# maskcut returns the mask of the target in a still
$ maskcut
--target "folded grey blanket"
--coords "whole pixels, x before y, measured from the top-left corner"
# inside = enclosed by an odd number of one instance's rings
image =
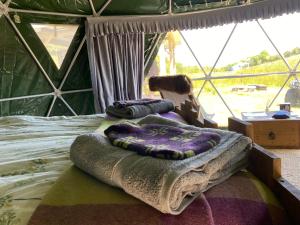
[[[132,119],[144,117],[150,114],[161,113],[166,113],[170,111],[174,110],[174,106],[172,102],[168,100],[163,100],[162,98],[162,100],[142,101],[144,102],[133,104],[132,103],[126,104],[117,104],[109,106],[106,110],[106,112],[108,115],[121,118]]]
[[[119,101],[115,101],[113,104],[114,107],[119,108],[124,108],[129,106],[140,105],[147,105],[153,103],[157,103],[163,101],[160,99],[150,99],[144,98],[146,99],[131,100]]]
[[[190,126],[158,116],[150,116],[144,117],[138,124],[160,124],[203,131],[215,132],[221,136],[220,143],[210,150],[196,156],[182,160],[171,160],[159,159],[147,156],[141,156],[134,152],[128,151],[122,149],[111,145],[106,137],[96,133],[79,136],[74,142],[71,147],[70,156],[75,165],[96,178],[108,184],[121,188],[128,193],[150,205],[164,213],[175,214],[179,214],[202,192],[224,180],[247,165],[247,158],[251,145],[251,140],[248,138],[233,132]]]

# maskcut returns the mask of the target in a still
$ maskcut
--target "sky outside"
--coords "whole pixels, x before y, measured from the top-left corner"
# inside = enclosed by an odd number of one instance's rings
[[[278,54],[276,51],[255,21],[245,22],[238,25],[221,58],[217,65],[217,67],[223,66],[240,61],[242,59],[259,54],[261,51],[266,50],[272,55]],[[234,26],[232,23],[227,25],[214,27],[206,29],[191,30],[182,32],[203,66],[213,66],[229,35]],[[282,53],[286,51],[300,46],[300,32],[299,28],[300,17],[300,13],[296,13],[265,20],[260,20],[262,25],[278,48]],[[183,41],[176,49],[176,61],[186,65],[198,65]]]

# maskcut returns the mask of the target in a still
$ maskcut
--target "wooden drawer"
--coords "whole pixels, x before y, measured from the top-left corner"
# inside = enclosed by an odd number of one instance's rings
[[[262,146],[270,148],[299,148],[300,143],[299,142],[299,122],[290,120],[271,120],[269,121],[252,121],[254,132],[254,142]]]

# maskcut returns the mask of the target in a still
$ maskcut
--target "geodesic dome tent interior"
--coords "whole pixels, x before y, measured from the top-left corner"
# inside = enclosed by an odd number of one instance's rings
[[[16,0],[1,0],[0,9],[0,25],[1,29],[0,44],[0,74],[1,78],[0,101],[0,116],[29,114],[41,116],[95,114],[88,56],[85,38],[85,22],[87,17],[123,16],[160,15],[183,15],[196,12],[203,12],[203,17],[207,16],[204,12],[213,10],[242,7],[246,4],[254,4],[264,2],[272,2],[264,8],[255,16],[269,17],[299,9],[300,1],[280,1],[276,0],[272,1],[257,0],[245,1],[238,0],[230,1],[208,0],[195,0],[191,1],[185,0],[138,0],[132,1],[112,0],[72,0],[66,1],[50,0],[46,1]],[[162,38],[163,33],[146,34],[144,55],[145,59],[145,70],[147,70],[157,51],[157,47]],[[211,26],[217,24],[227,23],[238,18],[221,17],[207,24],[202,22],[202,26]],[[60,37],[59,39],[50,39],[50,34]],[[68,35],[64,34],[64,29],[70,29]],[[246,19],[253,19],[251,15],[245,15]],[[40,31],[49,31],[49,35],[44,34]],[[214,13],[210,13],[210,17],[214,17]],[[62,47],[62,51],[56,52]]]
[[[290,80],[300,76],[300,33],[295,32],[300,16],[300,0],[62,0],[0,0],[0,130],[1,134],[0,155],[0,224],[96,224],[149,223],[155,224],[164,222],[188,224],[205,219],[209,225],[211,221],[241,221],[245,218],[245,225],[254,220],[259,224],[268,219],[265,224],[277,223],[272,219],[293,219],[299,221],[300,194],[293,185],[300,185],[300,177],[297,172],[299,157],[295,154],[286,154],[286,148],[276,156],[264,149],[254,138],[254,125],[238,118],[242,111],[252,116],[258,99],[261,104],[255,110],[259,115],[272,111],[267,110]],[[217,196],[228,196],[228,204],[233,203],[231,194],[247,197],[228,208],[225,220],[223,207],[227,200],[217,201],[215,212],[199,188],[212,187],[240,170],[239,165],[251,172],[242,178],[238,172],[236,184],[220,185],[226,192],[216,192]],[[255,136],[267,138],[276,144],[300,147],[299,135],[300,125],[291,118],[285,126],[271,124],[265,134]],[[264,30],[266,20],[272,20],[280,32],[287,35],[279,38],[289,44],[291,35],[295,40],[289,48],[282,50],[272,41],[274,36]],[[110,129],[115,136],[114,127],[122,129],[128,125],[124,132],[129,142],[122,143],[109,137]],[[173,45],[173,61],[170,53],[169,34],[178,34],[182,39],[181,44]],[[210,147],[196,153],[188,147],[180,149],[196,137],[195,145]],[[137,200],[122,196],[121,186],[127,185],[140,194],[131,193]],[[167,106],[162,109],[167,118],[154,115],[155,109],[144,102]],[[132,144],[131,139],[139,143],[144,142],[142,153],[126,147]],[[152,159],[149,154],[165,152],[164,148],[170,148],[167,158]],[[185,214],[179,215],[198,195],[202,198]],[[269,51],[263,52],[264,62],[257,56],[258,50],[247,52],[246,47]],[[153,89],[146,82],[167,78]],[[253,201],[253,191],[257,192],[257,198],[264,201],[250,203],[248,193]],[[248,93],[236,91],[241,83],[249,89]],[[279,25],[275,20],[286,15],[290,18]],[[203,177],[203,166],[215,172]],[[146,133],[147,141],[136,137],[135,133]],[[256,59],[257,63],[247,66],[248,57]],[[254,78],[268,78],[269,84],[262,83]],[[94,178],[113,186],[112,190],[98,182]],[[126,107],[133,104],[139,105],[128,113]],[[190,159],[174,162],[173,159],[182,159],[185,152]],[[204,131],[186,124],[211,128]],[[139,199],[162,212],[140,204]],[[284,164],[281,176],[281,156],[287,159]],[[238,51],[247,53],[230,60]],[[219,211],[221,219],[215,220],[213,213]],[[254,208],[258,210],[245,217],[245,213]],[[187,182],[187,191],[176,182],[181,183]],[[108,111],[115,106],[124,112]],[[293,20],[290,32],[286,21]],[[177,214],[173,218],[160,212]],[[249,23],[257,32],[246,28]],[[163,185],[179,188],[173,191]],[[142,131],[144,126],[152,128],[148,131]],[[212,128],[222,128],[214,134]],[[257,36],[265,41],[259,44]],[[156,144],[158,152],[151,151]],[[250,183],[241,182],[245,177]],[[160,97],[175,101],[163,101]],[[133,120],[127,122],[128,114]],[[211,63],[202,59],[213,59]],[[204,136],[215,136],[212,140]],[[268,103],[270,95],[274,100]],[[167,137],[168,131],[173,136]],[[212,46],[216,47],[215,55]],[[126,181],[120,178],[131,178]]]
[[[2,3],[3,11],[0,20],[1,34],[0,41],[1,61],[0,65],[1,87],[0,116],[28,114],[42,116],[63,115],[88,114],[94,113],[93,98],[92,94],[88,59],[86,45],[84,40],[84,23],[86,16],[92,15],[92,9],[89,1],[7,1]],[[44,25],[46,29],[54,25],[62,30],[71,25],[75,28],[72,36],[68,36],[69,41],[67,45],[63,42],[68,40],[53,40],[62,42],[62,43],[53,43],[54,47],[67,47],[66,51],[59,66],[55,62],[48,50],[34,29],[34,24],[36,27]],[[159,13],[166,9],[166,5],[162,2],[158,1],[154,5],[152,1],[128,1],[125,5],[123,1],[113,1],[102,14],[116,14]],[[106,1],[93,1],[95,10],[99,10]],[[7,15],[3,15],[7,4],[9,11]],[[152,38],[151,36],[148,43],[151,43]],[[51,29],[48,34],[51,35]]]

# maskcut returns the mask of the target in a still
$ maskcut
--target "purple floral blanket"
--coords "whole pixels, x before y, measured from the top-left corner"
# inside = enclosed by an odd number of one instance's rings
[[[114,146],[117,146],[129,150],[134,151],[141,155],[147,155],[158,158],[177,160],[180,160],[194,156],[207,151],[215,146],[219,143],[221,138],[219,134],[211,132],[204,132],[186,129],[165,125],[151,124],[139,125],[128,123],[123,123],[121,124],[113,125],[106,129],[104,132]]]

